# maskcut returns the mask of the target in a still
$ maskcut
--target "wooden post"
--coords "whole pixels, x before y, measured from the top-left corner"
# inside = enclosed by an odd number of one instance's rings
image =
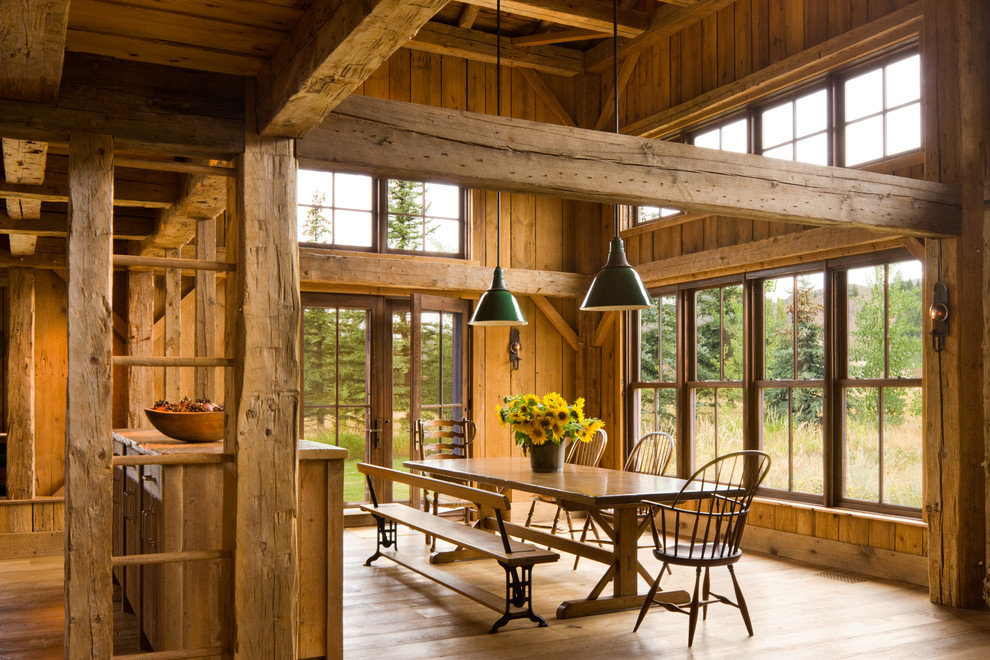
[[[8,375],[7,394],[7,494],[9,499],[30,499],[34,497],[36,488],[35,467],[35,382],[34,371],[35,297],[35,274],[32,269],[12,268],[8,270],[10,306],[7,365]]]
[[[112,479],[111,363],[112,341],[111,264],[113,197],[113,144],[111,136],[75,134],[70,137],[69,156],[68,317],[68,365],[66,443],[65,580],[65,656],[73,658],[106,658],[112,656],[113,618],[111,578]]]
[[[181,327],[181,270],[176,268],[166,268],[164,277],[165,293],[164,356],[169,357],[178,357],[180,353]],[[179,367],[166,367],[164,371],[164,387],[163,394],[164,398],[170,401],[178,401],[181,397],[181,372]],[[165,256],[169,258],[178,258],[182,255],[178,248],[173,248],[165,250]]]
[[[988,325],[988,311],[984,296],[987,275],[984,200],[988,183],[987,156],[989,106],[985,81],[990,72],[986,39],[982,31],[989,14],[985,0],[925,0],[922,62],[926,179],[962,187],[961,235],[958,239],[926,240],[926,306],[931,303],[933,283],[940,281],[948,286],[950,312],[949,334],[943,351],[936,353],[926,341],[925,360],[925,511],[928,519],[930,597],[935,602],[960,607],[973,607],[980,604],[988,545],[986,453],[986,420],[990,418],[990,403],[985,400],[990,375],[984,340]]]
[[[233,256],[238,270],[227,277],[226,328],[229,355],[237,363],[225,379],[227,414],[226,450],[235,453],[236,497],[233,515],[225,515],[225,537],[235,543],[233,576],[234,658],[295,658],[297,649],[296,454],[298,432],[300,295],[296,227],[296,168],[292,140],[261,137],[248,131],[245,154],[237,160],[236,200],[227,236],[227,254]]]
[[[216,329],[216,271],[197,270],[195,276],[195,350],[197,356],[212,357],[217,356]],[[196,259],[212,261],[216,259],[216,221],[212,218],[197,220],[196,247]],[[215,367],[203,367],[195,369],[195,398],[205,397],[213,400],[217,399]]]
[[[150,271],[128,271],[127,279],[127,355],[146,357],[153,355],[153,346],[152,340],[154,321],[154,274]],[[127,389],[128,395],[127,428],[146,428],[151,426],[144,413],[144,409],[154,406],[154,385],[152,368],[148,367],[132,366],[128,368]]]

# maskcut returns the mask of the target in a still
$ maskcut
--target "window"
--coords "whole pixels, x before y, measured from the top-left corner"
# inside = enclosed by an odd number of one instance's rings
[[[917,53],[845,79],[842,85],[843,103],[844,162],[847,167],[919,149],[921,145],[920,60]]]
[[[631,325],[631,426],[641,434],[654,430],[668,431],[678,439],[678,475],[683,477],[713,457],[744,448],[763,449],[773,457],[771,472],[762,489],[766,495],[913,516],[920,515],[922,476],[921,372],[923,340],[921,262],[910,260],[905,251],[893,251],[708,283],[687,285],[658,292],[654,307],[638,314],[638,322]]]
[[[679,215],[683,212],[676,209],[653,206],[641,206],[636,209],[636,224],[639,225]]]
[[[691,142],[696,146],[740,153],[747,153],[749,149],[749,122],[747,117],[740,119],[733,120],[695,134]]]
[[[765,156],[822,165],[829,165],[829,143],[828,94],[826,89],[822,88],[760,111],[760,153]]]
[[[465,193],[456,186],[427,182],[417,182],[387,179],[382,180],[362,175],[304,170],[298,170],[298,236],[300,243],[316,244],[346,249],[446,256],[466,257]]]

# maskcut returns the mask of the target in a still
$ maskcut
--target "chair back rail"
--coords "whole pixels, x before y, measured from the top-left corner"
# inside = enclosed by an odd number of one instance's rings
[[[571,443],[564,461],[571,464],[594,467],[599,465],[608,441],[607,433],[603,429],[599,429],[595,434],[593,438],[587,442],[575,441]]]
[[[463,418],[459,420],[447,419],[429,420],[417,419],[415,424],[416,454],[420,460],[431,459],[464,458],[472,456],[473,442],[476,433],[476,426],[473,421]]]
[[[630,472],[636,472],[660,476],[667,468],[675,446],[675,442],[672,436],[662,431],[656,431],[644,435],[637,443],[628,457],[623,469]]]

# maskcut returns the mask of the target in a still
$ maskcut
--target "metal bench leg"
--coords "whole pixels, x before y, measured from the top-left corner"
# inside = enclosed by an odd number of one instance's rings
[[[370,566],[372,562],[382,555],[381,548],[392,548],[397,549],[397,527],[395,522],[390,520],[375,516],[377,527],[377,541],[375,553],[366,560],[364,566]]]
[[[510,567],[499,561],[506,573],[506,600],[505,611],[502,617],[494,623],[489,632],[495,633],[510,620],[521,618],[525,618],[537,623],[541,627],[549,626],[545,619],[532,611],[532,566]],[[521,609],[512,612],[513,607]]]

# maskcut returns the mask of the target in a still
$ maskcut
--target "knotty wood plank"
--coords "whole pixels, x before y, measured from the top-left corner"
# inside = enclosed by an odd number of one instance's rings
[[[67,294],[67,283],[55,271],[35,271],[35,337],[45,338],[35,346],[34,378],[35,436],[35,470],[36,496],[53,494],[65,484],[66,429],[66,414],[67,336],[68,318],[66,306]],[[40,416],[36,411],[45,411]]]
[[[226,451],[235,452],[236,498],[225,535],[225,544],[234,536],[233,614],[236,621],[235,658],[295,657],[297,612],[296,483],[296,439],[298,435],[300,294],[295,214],[296,202],[296,164],[291,140],[269,138],[247,133],[245,154],[237,159],[236,209],[227,232],[228,249],[239,269],[227,278],[227,325],[231,339],[228,355],[235,359],[235,367],[228,374],[226,400],[228,427],[225,442]]]
[[[471,186],[550,195],[607,203],[668,205],[686,210],[775,221],[867,227],[911,235],[952,235],[958,223],[958,191],[953,187],[852,170],[768,159],[756,155],[727,153],[685,145],[487,115],[356,97],[348,98],[327,120],[296,146],[302,166],[346,166],[359,172],[407,178],[430,177]],[[697,195],[698,190],[719,190],[719,196]],[[508,139],[513,143],[513,150],[503,148]]]
[[[358,0],[345,0],[341,2],[314,2],[278,46],[275,52],[259,73],[258,102],[259,133],[299,138],[316,125],[391,55],[414,36],[448,0],[376,0],[369,2]]]
[[[66,440],[68,460],[66,464],[65,593],[66,625],[65,644],[68,657],[109,657],[112,653],[112,606],[110,553],[112,520],[111,419],[111,343],[112,329],[111,274],[113,191],[113,141],[109,136],[76,134],[71,137],[69,158],[70,212],[68,255],[69,362],[68,367]]]
[[[576,122],[567,111],[539,73],[533,70],[525,68],[520,68],[519,72],[522,76],[531,86],[539,99],[542,100],[550,114],[558,123],[569,126],[576,126]]]
[[[35,382],[35,273],[32,269],[12,268],[8,270],[9,314],[6,352],[7,356],[6,412],[7,448],[6,476],[7,496],[11,499],[32,499],[36,494]]]

